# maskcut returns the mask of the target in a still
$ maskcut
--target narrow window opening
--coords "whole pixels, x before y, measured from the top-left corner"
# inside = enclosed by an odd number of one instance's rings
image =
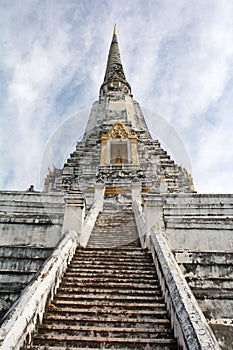
[[[127,142],[119,142],[113,143],[112,141],[110,151],[110,163],[113,164],[120,164],[124,163],[124,164],[129,162],[128,159],[128,155]]]

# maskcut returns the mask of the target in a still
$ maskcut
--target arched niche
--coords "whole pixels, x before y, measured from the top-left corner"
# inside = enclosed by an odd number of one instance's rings
[[[130,163],[137,164],[139,160],[138,161],[137,142],[137,138],[136,134],[131,132],[126,125],[122,122],[116,122],[107,134],[102,135],[101,142],[101,165],[120,164],[128,164]]]

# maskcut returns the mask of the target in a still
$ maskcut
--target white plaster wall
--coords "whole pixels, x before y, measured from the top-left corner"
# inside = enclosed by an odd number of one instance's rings
[[[215,251],[233,251],[233,231],[227,230],[217,230],[211,229],[213,230],[197,229],[172,229],[166,231],[167,236],[169,245],[172,250],[180,250],[180,249],[184,250]]]
[[[56,194],[47,194],[38,192],[32,193],[12,191],[0,191],[1,200],[0,205],[0,245],[28,245],[46,247],[54,247],[61,237],[64,209],[64,196],[62,193]]]
[[[0,245],[28,245],[46,247],[54,247],[58,242],[61,237],[62,226],[58,225],[40,225],[18,224],[0,224]]]
[[[171,195],[166,196],[166,203],[163,210],[167,236],[169,245],[172,250],[215,251],[233,251],[233,195],[228,194],[224,195],[180,194],[178,195]]]

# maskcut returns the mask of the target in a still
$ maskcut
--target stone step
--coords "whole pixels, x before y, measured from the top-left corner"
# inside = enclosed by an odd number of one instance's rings
[[[122,289],[133,290],[152,291],[159,290],[160,286],[156,283],[148,285],[147,283],[130,283],[126,281],[125,283],[120,283],[120,285],[117,281],[115,282],[110,282],[105,285],[105,288],[109,290],[110,289],[120,290]],[[66,282],[62,281],[61,286],[61,287],[70,288],[83,288],[84,286],[84,281],[82,282],[83,281]],[[94,288],[98,288],[103,285],[103,282],[99,281],[89,281],[85,281],[85,286],[86,288],[90,287]]]
[[[126,217],[114,216],[110,214],[105,215],[101,214],[100,213],[95,226],[95,231],[102,230],[106,230],[104,231],[109,232],[113,229],[115,229],[115,231],[114,232],[119,229],[125,228],[125,230],[129,230],[131,228],[135,229],[136,225],[133,217]],[[135,234],[135,232],[131,232],[131,234]]]
[[[170,322],[168,318],[156,317],[150,318],[152,317],[146,317],[140,318],[131,316],[127,317],[124,315],[120,315],[109,317],[102,315],[86,315],[85,317],[77,315],[69,314],[70,315],[62,314],[58,314],[55,312],[53,313],[47,313],[44,315],[43,324],[65,324],[76,325],[78,324],[84,326],[97,326],[104,327],[107,319],[107,324],[116,327],[130,327],[140,325],[144,327],[170,327]]]
[[[112,263],[107,265],[99,264],[91,264],[91,263],[87,266],[81,263],[80,263],[73,265],[69,264],[67,271],[75,273],[84,273],[82,274],[96,272],[96,274],[100,273],[100,274],[104,273],[111,274],[115,273],[130,274],[134,274],[138,275],[143,274],[150,274],[154,276],[158,276],[155,273],[153,266],[150,265],[152,264],[141,264],[134,267],[134,266],[127,264],[129,265],[124,265],[122,264],[117,266]]]
[[[110,271],[103,270],[99,269],[88,269],[76,268],[78,269],[73,268],[69,268],[66,274],[67,277],[71,277],[90,278],[107,278],[112,277],[115,279],[122,278],[137,279],[156,279],[156,274],[152,272],[148,273],[147,271],[135,272],[119,269],[114,269]]]
[[[108,259],[112,260],[122,258],[120,259],[126,258],[124,259],[127,263],[127,261],[132,259],[136,261],[142,262],[143,258],[149,262],[152,262],[152,258],[150,254],[145,254],[144,252],[134,251],[126,252],[122,250],[122,252],[117,252],[116,254],[114,250],[112,254],[107,253],[105,254],[99,254],[98,251],[95,254],[94,252],[88,255],[88,253],[84,254],[78,254],[74,256],[72,262],[75,261],[80,261],[82,257],[85,261],[86,258],[90,259],[93,258],[93,261],[99,260],[100,261],[104,261]],[[103,250],[105,247],[101,248],[96,248],[99,250]],[[117,250],[120,250],[120,247],[116,247]],[[110,250],[112,249],[108,248],[106,248]]]
[[[98,224],[98,222],[94,228],[93,232],[104,232],[107,234],[115,234],[118,232],[127,232],[136,237],[137,236],[135,231],[132,230],[136,230],[136,226],[134,222],[129,222],[129,220],[127,219],[123,222],[119,223],[121,219],[117,217],[115,217],[112,222],[108,222],[103,224]]]
[[[61,299],[72,300],[76,300],[88,302],[89,300],[93,300],[101,302],[102,301],[106,301],[110,300],[112,302],[122,302],[120,301],[129,302],[133,302],[138,301],[142,303],[146,303],[150,301],[152,302],[156,301],[160,302],[164,301],[162,296],[158,296],[153,294],[152,296],[146,294],[142,296],[128,295],[115,295],[103,293],[104,294],[98,294],[96,293],[92,294],[90,293],[82,295],[78,295],[65,293],[60,291],[56,295],[55,300]]]
[[[127,228],[125,225],[121,224],[119,227],[118,223],[107,228],[101,227],[94,227],[96,228],[92,231],[97,235],[98,234],[102,234],[110,236],[117,236],[117,234],[121,233],[125,235],[127,234],[131,236],[136,238],[137,236],[135,232],[132,231],[137,229],[136,228],[135,225],[127,225]],[[125,238],[121,236],[120,238],[122,239]]]
[[[116,247],[121,247],[121,246],[126,244],[127,243],[126,241],[122,243],[123,242],[113,242],[109,243],[111,242],[106,243],[106,241],[104,241],[101,243],[102,242],[94,243],[96,242],[88,243],[90,247],[91,246],[99,248],[106,247],[104,248],[109,247],[110,250],[113,246]]]
[[[136,230],[136,228],[135,224],[123,223],[120,224],[120,226],[117,222],[118,219],[116,217],[116,223],[108,224],[108,227],[101,225],[95,227],[93,232],[98,233],[104,233],[104,234],[116,236],[117,233],[120,233],[129,234],[134,237],[138,237],[137,236],[134,230]],[[121,238],[123,238],[122,236]]]
[[[105,248],[107,247],[111,249],[113,247],[120,247],[130,243],[134,240],[130,237],[123,240],[115,239],[111,237],[105,237],[105,238],[101,236],[101,238],[92,239],[92,237],[88,243],[89,248],[90,247],[103,248],[101,247]]]
[[[84,350],[82,349],[89,350],[99,350],[100,348],[100,347],[96,348],[87,346],[84,348],[73,346],[68,348],[65,346],[52,346],[50,345],[49,349],[52,350],[69,350],[67,349],[74,350]],[[176,349],[178,348],[171,345],[164,344],[160,344],[152,347],[150,346],[148,347],[146,346],[146,350],[169,350]],[[34,345],[36,346],[28,347],[25,349],[36,350],[48,350],[48,348],[45,344],[45,346]],[[131,347],[126,347],[122,345],[121,344],[120,350],[123,350],[136,349]],[[101,347],[101,349],[103,350],[107,349],[105,347]],[[113,347],[108,347],[108,349],[116,349]],[[25,348],[21,349],[24,350]],[[143,348],[144,350],[145,348],[145,347]]]
[[[48,309],[48,311],[51,315],[51,313],[67,315],[73,314],[77,316],[85,316],[98,315],[98,317],[104,317],[109,318],[111,315],[111,317],[115,317],[123,315],[128,317],[129,319],[130,317],[137,318],[150,317],[163,318],[167,317],[167,311],[158,309],[159,310],[150,310],[144,309],[138,310],[134,310],[118,309],[114,308],[110,310],[110,308],[103,309],[102,307],[96,307],[92,310],[93,309],[80,308],[70,305],[66,306],[68,307],[52,307]]]
[[[88,301],[67,300],[63,298],[61,299],[57,299],[53,300],[53,303],[48,306],[48,309],[52,308],[63,307],[73,307],[71,306],[82,308],[87,308],[90,310],[94,308],[95,308],[95,311],[98,311],[98,307],[101,307],[102,309],[108,307],[110,311],[112,307],[117,308],[121,307],[122,308],[127,308],[131,310],[134,309],[144,309],[142,310],[154,308],[153,309],[153,310],[160,309],[164,309],[165,311],[165,304],[163,303],[154,302],[140,303],[138,301],[134,303],[133,302],[129,303],[128,301],[122,302],[116,302],[115,300],[111,301],[96,301],[92,300]]]
[[[142,271],[146,271],[146,270],[150,271],[151,264],[150,262],[146,262],[134,261],[130,265],[130,261],[116,261],[118,262],[110,261],[101,261],[95,260],[97,261],[91,261],[87,259],[80,261],[82,260],[74,261],[68,266],[71,268],[81,267],[95,270],[96,268],[105,270],[108,269],[111,271],[114,270],[120,270],[120,269],[124,270],[129,269],[129,271],[133,271],[132,272],[136,270],[137,272]]]
[[[92,256],[94,261],[98,256],[98,258],[103,260],[104,259],[109,258],[110,260],[115,258],[116,259],[120,257],[122,258],[129,259],[140,260],[144,258],[146,259],[144,260],[152,261],[151,257],[149,254],[145,254],[144,252],[137,251],[133,251],[133,250],[128,252],[126,251],[117,252],[113,251],[111,255],[111,252],[110,254],[106,253],[107,254],[102,254],[98,252],[99,251],[101,250],[105,247],[101,248],[99,248],[97,249],[99,250],[95,252],[90,252],[90,254],[88,254],[88,252],[84,254],[81,253],[74,256],[73,261],[78,260],[81,258],[89,257],[91,258]],[[118,250],[120,250],[120,247],[118,247]],[[108,248],[109,250],[111,249],[109,248]]]
[[[115,229],[107,231],[101,229],[97,231],[93,231],[92,235],[90,239],[91,240],[101,240],[103,241],[107,239],[112,239],[116,241],[123,242],[127,240],[132,242],[135,240],[137,240],[138,236],[134,235],[132,235],[132,230],[136,229],[134,228],[130,228],[129,230],[125,230],[123,227],[122,230],[117,230]],[[109,241],[105,242],[108,243],[108,242]]]
[[[110,251],[109,248],[100,248],[102,249],[95,248],[91,248],[89,247],[85,248],[85,249],[80,247],[80,248],[77,252],[77,254],[88,254],[89,252],[92,253],[92,252],[98,254],[102,255],[106,254],[109,255],[122,253],[127,254],[134,254],[134,252],[137,253],[137,252],[148,253],[148,251],[144,249],[143,249],[139,246],[139,242],[138,240],[133,242],[129,245],[118,248],[112,248]]]
[[[120,253],[116,254],[97,254],[99,253],[94,254],[94,253],[89,255],[87,254],[79,255],[78,253],[77,255],[73,257],[72,261],[69,263],[73,264],[76,262],[83,261],[98,262],[98,263],[107,261],[109,264],[112,260],[115,264],[115,261],[128,262],[133,261],[141,263],[147,262],[150,267],[151,265],[152,260],[153,261],[151,256],[149,255],[144,254],[144,253],[140,254],[136,252],[134,254],[130,252],[129,254],[124,254],[123,251],[120,255]],[[97,249],[101,249],[103,248],[99,248]]]
[[[46,333],[41,335],[35,335],[34,340],[35,345],[43,344],[49,346],[57,345],[62,346],[78,346],[82,348],[90,345],[95,346],[103,348],[107,342],[110,346],[114,346],[114,349],[121,349],[122,345],[125,347],[126,345],[130,349],[145,349],[145,346],[149,345],[153,346],[160,345],[175,345],[174,339],[168,339],[144,338],[134,337],[136,338],[105,337],[97,336],[99,337],[89,336],[75,336],[59,334],[57,337]],[[151,349],[156,349],[156,347],[151,347]]]
[[[152,296],[156,295],[160,296],[161,294],[161,290],[159,286],[157,286],[157,288],[146,289],[148,290],[135,288],[130,290],[121,288],[113,288],[106,286],[100,288],[96,287],[86,286],[77,287],[76,285],[72,286],[74,287],[65,285],[65,286],[61,285],[59,288],[59,291],[62,292],[74,294],[84,295],[88,294],[91,295],[100,294],[112,296],[110,295],[132,296],[130,297],[139,296]]]
[[[74,260],[79,257],[85,258],[86,257],[91,258],[92,256],[95,260],[98,256],[99,259],[104,258],[102,259],[115,258],[133,259],[136,258],[140,259],[144,258],[150,261],[152,261],[151,257],[152,256],[148,255],[148,252],[134,249],[129,250],[115,249],[117,250],[101,249],[95,249],[91,250],[90,247],[86,252],[82,250],[80,250],[74,258]]]
[[[102,264],[107,265],[111,263],[112,261],[115,265],[116,263],[126,265],[126,264],[131,266],[134,264],[145,266],[151,266],[151,257],[139,256],[132,257],[128,256],[124,257],[123,255],[118,257],[114,257],[108,256],[106,258],[103,256],[97,257],[99,256],[94,257],[82,256],[84,257],[77,255],[79,256],[75,256],[71,263],[73,265],[79,263],[92,263],[98,265]]]
[[[88,252],[94,252],[94,251],[98,254],[105,254],[103,253],[112,254],[119,253],[119,252],[128,254],[135,252],[135,253],[140,252],[147,252],[147,250],[141,248],[139,245],[138,239],[124,246],[118,247],[112,247],[110,250],[109,247],[103,247],[99,248],[93,247],[88,247],[84,249],[80,247],[79,252],[82,253],[86,253],[85,250]]]
[[[145,272],[149,273],[152,271],[154,271],[153,268],[149,262],[145,263],[141,263],[139,262],[132,264],[130,264],[130,262],[126,263],[120,262],[122,263],[114,264],[114,262],[109,263],[104,261],[100,263],[97,261],[93,261],[83,260],[83,262],[81,261],[74,263],[69,264],[69,268],[75,270],[80,271],[78,270],[87,271],[95,271],[95,270],[104,272],[105,271],[109,271],[110,274],[113,271],[128,271],[128,273],[134,272],[138,274],[141,273],[145,273]]]
[[[62,333],[65,331],[66,335],[89,336],[94,336],[92,335],[101,336],[114,336],[119,335],[121,336],[134,338],[139,336],[143,338],[147,337],[154,338],[169,338],[171,335],[171,330],[168,328],[162,326],[158,327],[148,327],[146,328],[141,326],[127,327],[112,327],[107,325],[103,327],[93,326],[87,326],[60,324],[46,324],[38,327],[39,331],[43,334],[48,334],[52,332],[54,336],[57,333]]]
[[[121,251],[129,251],[133,250],[137,251],[145,251],[145,249],[144,249],[140,246],[140,242],[138,238],[137,239],[129,244],[126,245],[121,247],[122,248],[115,248],[111,249],[111,251],[116,252],[120,250]],[[95,247],[91,248],[90,247],[82,248],[80,247],[79,251],[84,251],[82,252],[88,251],[92,251],[96,250],[96,252],[100,252],[104,251],[108,252],[109,250],[109,248],[100,248],[102,249],[94,248]]]
[[[95,236],[91,236],[90,239],[88,243],[88,247],[92,246],[94,244],[92,243],[98,244],[100,245],[105,244],[106,247],[111,247],[109,248],[115,247],[119,247],[124,246],[134,241],[137,237],[125,234],[124,237],[119,238],[120,234],[122,237],[123,232],[120,232],[115,235],[116,236],[107,234],[105,236],[104,232],[99,233],[101,234],[91,233],[94,234],[95,234]]]
[[[146,286],[150,285],[149,286],[158,284],[158,280],[155,279],[150,277],[148,278],[144,278],[144,276],[139,277],[139,276],[133,277],[135,276],[127,276],[119,277],[117,274],[112,276],[96,276],[98,275],[85,277],[84,276],[80,276],[77,274],[71,276],[71,275],[67,274],[63,279],[63,283],[81,283],[86,285],[91,283],[92,284],[106,283],[109,284],[115,283],[120,284],[127,284],[127,285],[132,282],[134,283],[132,284],[138,284],[142,285],[146,284]]]
[[[121,218],[115,217],[111,220],[113,221],[108,221],[105,223],[97,223],[94,228],[93,232],[103,232],[110,235],[112,234],[114,235],[118,232],[122,232],[120,233],[126,232],[131,234],[131,235],[136,237],[137,235],[135,229],[136,231],[136,226],[133,218],[131,222],[127,219],[123,220],[125,221],[120,222],[121,220]]]

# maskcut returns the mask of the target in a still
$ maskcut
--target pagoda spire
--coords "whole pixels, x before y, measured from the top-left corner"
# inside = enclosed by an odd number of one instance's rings
[[[115,89],[118,90],[123,88],[125,92],[130,92],[131,90],[130,84],[127,81],[124,73],[123,66],[121,60],[118,42],[117,34],[116,29],[116,24],[114,27],[112,41],[110,47],[105,75],[103,84],[102,85],[100,91],[102,92]]]

